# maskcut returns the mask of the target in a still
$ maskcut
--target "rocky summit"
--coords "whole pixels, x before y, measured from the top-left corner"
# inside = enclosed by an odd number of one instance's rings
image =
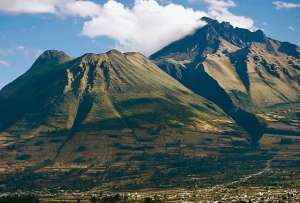
[[[167,188],[197,185],[206,186],[217,184],[246,184],[249,179],[253,184],[264,185],[269,184],[271,179],[293,171],[293,177],[280,179],[277,184],[296,184],[293,180],[300,176],[299,154],[300,138],[300,100],[300,49],[295,45],[269,38],[260,30],[253,32],[245,29],[235,28],[228,23],[202,18],[207,24],[190,35],[172,43],[148,58],[139,53],[122,53],[116,50],[100,54],[89,53],[75,59],[60,51],[52,50],[46,51],[39,57],[28,71],[0,91],[0,190],[25,190],[50,188],[85,189],[97,188],[106,189],[125,189],[162,187]],[[258,176],[265,174],[264,179]]]

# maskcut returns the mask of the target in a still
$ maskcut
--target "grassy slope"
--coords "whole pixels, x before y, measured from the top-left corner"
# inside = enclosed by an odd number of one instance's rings
[[[191,164],[184,164],[184,160],[201,160],[206,157],[229,156],[247,149],[249,143],[246,133],[242,130],[214,104],[193,93],[140,54],[136,53],[123,54],[114,50],[104,54],[88,54],[76,59],[70,59],[62,63],[48,64],[40,64],[3,90],[0,97],[1,108],[10,109],[16,106],[21,106],[11,115],[6,113],[0,120],[5,126],[1,132],[1,150],[3,154],[1,158],[1,170],[8,173],[21,170],[24,166],[30,176],[34,174],[53,174],[54,185],[61,182],[55,178],[66,173],[75,172],[72,176],[75,181],[78,177],[89,180],[97,176],[97,183],[110,180],[116,177],[123,178],[129,175],[134,177],[144,174],[138,181],[149,180],[153,183],[153,177],[159,168],[165,173],[182,176],[188,175],[193,167]],[[171,173],[170,169],[178,170],[175,163],[182,163],[182,172]],[[24,186],[28,183],[25,172],[20,176],[25,178]],[[206,171],[198,164],[200,168],[195,173]],[[65,180],[71,185],[73,180],[69,178]],[[9,117],[9,122],[5,123],[5,117]],[[239,146],[231,147],[238,142]]]

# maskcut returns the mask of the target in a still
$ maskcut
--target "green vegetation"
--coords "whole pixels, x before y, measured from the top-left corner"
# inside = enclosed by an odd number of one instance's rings
[[[44,145],[44,140],[39,140],[35,142],[34,145],[36,146],[40,146]]]
[[[21,161],[28,160],[29,160],[31,156],[28,154],[23,154],[19,155],[15,158],[18,160],[23,160]]]
[[[76,152],[83,152],[87,150],[87,147],[85,146],[79,146],[76,150]]]
[[[81,157],[78,157],[72,162],[76,163],[80,163],[78,164],[82,163],[86,163],[87,160],[85,158]]]
[[[27,195],[12,195],[4,196],[0,197],[0,203],[39,203],[39,198],[37,196],[33,195],[29,195],[31,194]]]
[[[90,203],[160,203],[164,202],[162,201],[156,196],[154,198],[146,197],[145,196],[144,200],[132,200],[130,199],[126,196],[122,196],[118,194],[114,195],[113,195],[95,196],[91,197],[90,201],[92,202]]]
[[[286,145],[293,144],[293,140],[288,138],[282,138],[280,142],[281,145]]]

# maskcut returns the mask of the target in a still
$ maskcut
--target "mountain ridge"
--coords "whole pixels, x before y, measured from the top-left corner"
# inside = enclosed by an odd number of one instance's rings
[[[298,67],[300,63],[298,59],[299,49],[297,46],[290,43],[277,41],[267,37],[260,29],[254,32],[240,28],[235,28],[227,22],[220,22],[207,18],[203,18],[208,23],[194,32],[194,34],[187,36],[168,45],[149,57],[162,69],[195,92],[214,102],[252,134],[263,134],[264,130],[251,132],[252,129],[264,129],[264,124],[262,125],[256,114],[260,109],[277,104],[282,104],[292,102],[299,102],[300,94],[299,71]],[[204,79],[199,77],[203,74],[212,81],[206,84]],[[223,92],[223,96],[210,95],[209,92],[218,92]],[[216,85],[214,90],[209,90],[209,86],[214,83]],[[249,124],[250,120],[254,121],[253,126]]]

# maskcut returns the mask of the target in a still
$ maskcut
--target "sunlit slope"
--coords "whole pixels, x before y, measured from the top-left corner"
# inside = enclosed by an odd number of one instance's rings
[[[216,105],[192,92],[162,70],[141,54],[137,53],[122,53],[116,50],[101,54],[86,54],[81,57],[73,59],[60,52],[54,51],[47,51],[39,58],[28,72],[4,88],[0,93],[0,106],[2,114],[0,115],[1,131],[1,150],[4,154],[1,158],[1,172],[10,173],[25,169],[31,171],[30,174],[41,173],[47,173],[75,169],[84,169],[86,173],[98,173],[102,176],[113,176],[122,177],[131,173],[138,174],[147,173],[146,177],[153,172],[153,166],[168,169],[170,163],[197,158],[221,156],[230,156],[241,149],[247,149],[251,141],[250,137],[229,117]],[[171,162],[162,163],[154,158],[158,156]],[[135,170],[147,165],[145,172]],[[120,171],[127,171],[122,175]]]

